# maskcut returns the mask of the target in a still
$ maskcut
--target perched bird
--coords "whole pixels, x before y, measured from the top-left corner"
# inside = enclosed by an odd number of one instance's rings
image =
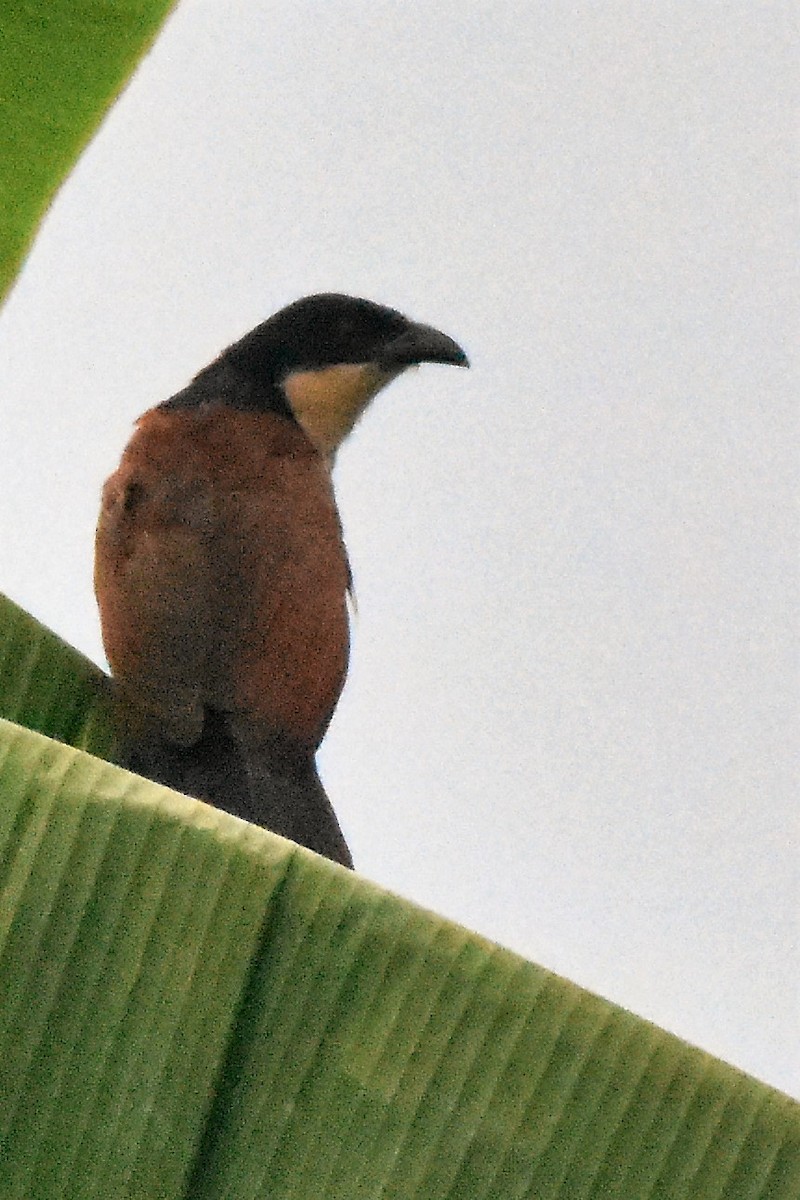
[[[446,334],[370,301],[333,293],[303,298],[278,312],[222,353],[182,391],[143,414],[118,466],[104,487],[96,543],[95,582],[105,648],[114,679],[121,725],[122,762],[133,770],[277,832],[350,867],[350,852],[316,771],[315,756],[345,681],[349,651],[348,593],[350,572],[330,475],[336,451],[376,393],[410,366],[426,362],[468,365],[464,351]]]

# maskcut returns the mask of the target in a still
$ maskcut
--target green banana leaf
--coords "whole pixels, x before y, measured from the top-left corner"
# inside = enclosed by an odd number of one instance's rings
[[[115,744],[109,679],[96,665],[46,628],[8,598],[0,594],[0,716],[103,758],[113,759]]]
[[[109,106],[127,80],[173,3],[169,0],[0,0],[0,34],[3,42],[0,57],[0,298],[6,294],[52,197]]]
[[[3,1200],[62,1200],[190,1197],[194,1200],[367,1200],[546,1200],[796,1200],[800,1195],[800,1108],[791,1099],[610,1003],[284,840],[4,719],[0,726],[0,1192]],[[0,607],[0,712],[102,752],[113,748],[104,675],[7,600]]]

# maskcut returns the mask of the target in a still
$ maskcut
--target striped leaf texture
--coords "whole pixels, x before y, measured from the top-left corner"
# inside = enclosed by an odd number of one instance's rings
[[[96,665],[41,624],[7,597],[0,594],[0,716],[104,758],[113,758],[114,741],[109,679]]]
[[[361,1198],[483,1200],[797,1200],[800,1195],[800,1107],[788,1098],[612,1004],[283,840],[19,725],[1,721],[0,740],[0,1196],[4,1200],[62,1200],[190,1197],[194,1200],[356,1200]],[[111,746],[101,672],[9,604],[0,641],[0,678],[11,715],[27,715],[53,735]]]

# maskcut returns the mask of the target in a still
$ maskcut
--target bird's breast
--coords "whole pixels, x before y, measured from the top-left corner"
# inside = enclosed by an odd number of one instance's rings
[[[148,674],[158,683],[154,706],[169,705],[171,696],[196,696],[198,705],[233,712],[251,740],[279,735],[313,750],[320,743],[343,685],[348,662],[349,636],[346,595],[350,575],[328,468],[300,428],[277,413],[153,409],[140,420],[116,474],[107,482],[98,536],[98,594],[107,653],[115,675],[146,691]]]

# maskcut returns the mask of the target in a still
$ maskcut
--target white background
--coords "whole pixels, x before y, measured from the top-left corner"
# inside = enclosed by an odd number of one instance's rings
[[[785,1089],[800,1094],[797,820],[791,747],[796,741],[796,684],[788,653],[794,596],[793,417],[788,346],[793,339],[792,105],[793,5],[767,2],[433,3],[429,0],[294,0],[284,3],[185,0],[59,197],[0,324],[3,432],[0,448],[1,588],[98,661],[103,660],[91,587],[93,531],[102,479],[113,469],[137,414],[180,387],[227,343],[298,295],[329,288],[369,296],[443,328],[468,348],[473,371],[423,367],[382,394],[340,456],[336,479],[359,600],[350,681],[321,757],[323,775],[363,873],[555,969]]]

